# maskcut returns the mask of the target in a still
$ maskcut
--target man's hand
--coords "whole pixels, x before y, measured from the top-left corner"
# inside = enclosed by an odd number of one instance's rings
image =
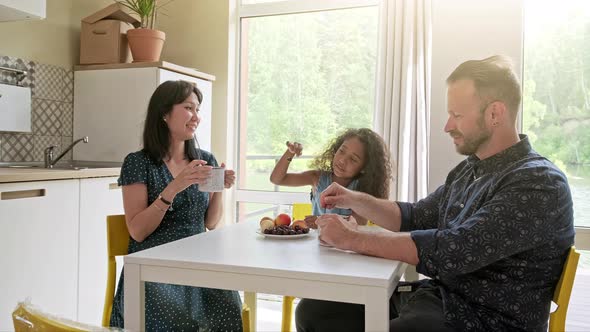
[[[359,198],[362,194],[348,189],[342,186],[337,183],[333,182],[321,193],[320,198],[320,204],[322,208],[330,209],[337,208],[345,208],[355,210],[354,205],[359,202]]]
[[[336,214],[326,214],[317,218],[316,223],[318,226],[320,233],[319,240],[338,249],[350,250],[355,237],[358,225],[353,216],[347,220]]]

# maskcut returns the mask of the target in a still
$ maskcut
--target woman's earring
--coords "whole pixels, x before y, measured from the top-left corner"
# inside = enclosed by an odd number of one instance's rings
[[[166,121],[168,120],[164,117],[162,118],[165,123]]]

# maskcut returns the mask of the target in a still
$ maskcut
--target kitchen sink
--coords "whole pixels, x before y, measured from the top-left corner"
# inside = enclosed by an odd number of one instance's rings
[[[85,161],[77,160],[70,161],[59,162],[50,169],[59,170],[80,170],[84,169],[107,168],[116,168],[121,167],[122,163],[118,162]],[[0,168],[12,168],[37,169],[41,168],[45,169],[45,166],[43,162],[0,162]]]

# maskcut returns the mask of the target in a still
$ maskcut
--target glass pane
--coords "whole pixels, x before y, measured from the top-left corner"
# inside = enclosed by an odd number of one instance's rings
[[[241,0],[241,3],[244,4],[249,4],[266,3],[277,2],[282,1],[286,1],[284,0]]]
[[[258,155],[248,156],[242,165],[245,165],[239,169],[247,175],[243,176],[241,172],[239,178],[241,189],[265,191],[301,192],[310,192],[310,187],[291,187],[277,186],[271,183],[269,179],[270,175],[275,164],[282,154],[268,155]],[[289,172],[300,172],[308,169],[308,164],[311,160],[311,156],[303,156],[294,159],[290,164]]]
[[[527,1],[525,12],[525,24],[523,114],[523,132],[529,135],[535,149],[558,165],[568,176],[574,200],[575,226],[590,226],[590,149],[590,132],[587,128],[590,124],[590,2],[584,0],[578,1],[565,1],[558,5],[553,1]]]
[[[340,130],[350,127],[371,127],[374,105],[378,7],[360,8],[242,19],[241,74],[240,103],[238,188],[252,190],[306,192],[311,188],[276,188],[268,179],[276,162],[286,149],[285,141],[298,141],[304,145],[304,156],[291,162],[290,171],[301,171],[309,169],[309,163],[313,156],[319,153]]]
[[[580,258],[578,266],[578,270],[582,269],[582,270],[586,275],[590,276],[590,251],[586,250],[577,250],[580,254]],[[590,294],[587,295],[590,296]]]
[[[264,204],[260,203],[252,203],[238,202],[237,205],[238,222],[250,221],[255,222],[259,222],[262,217],[266,216],[270,217],[274,219],[277,215],[281,213],[285,213],[291,216],[291,205]]]

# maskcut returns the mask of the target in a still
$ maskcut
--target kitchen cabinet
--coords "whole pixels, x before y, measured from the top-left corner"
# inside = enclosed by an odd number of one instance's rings
[[[55,315],[75,320],[77,315],[78,267],[78,242],[79,180],[42,181],[0,184],[0,259],[0,331],[13,331],[11,314],[18,302],[30,298],[32,303]]]
[[[46,0],[0,0],[0,21],[16,21],[20,20],[43,19],[46,17]]]
[[[117,186],[117,176],[108,178],[80,179],[80,262],[79,266],[78,321],[94,325],[101,325],[105,291],[107,279],[107,247],[106,216],[113,214],[123,214],[123,200],[121,192],[121,187]]]
[[[107,254],[106,215],[123,214],[123,208],[121,188],[117,186],[117,177],[108,177],[106,178],[92,178],[80,180],[79,247],[79,268],[78,321],[84,323],[100,326],[101,324],[107,276]]]
[[[25,132],[31,132],[31,91],[29,87],[23,87],[12,85],[0,84],[0,131]]]
[[[201,148],[210,151],[211,147],[211,109],[213,76],[165,62],[76,66],[74,76],[74,137],[89,136],[89,142],[83,148],[75,149],[73,158],[79,160],[112,161],[121,162],[127,154],[141,149],[144,121],[150,97],[158,85],[167,80],[183,80],[194,82],[202,92],[204,97],[200,109],[202,120],[196,132],[197,139]]]

